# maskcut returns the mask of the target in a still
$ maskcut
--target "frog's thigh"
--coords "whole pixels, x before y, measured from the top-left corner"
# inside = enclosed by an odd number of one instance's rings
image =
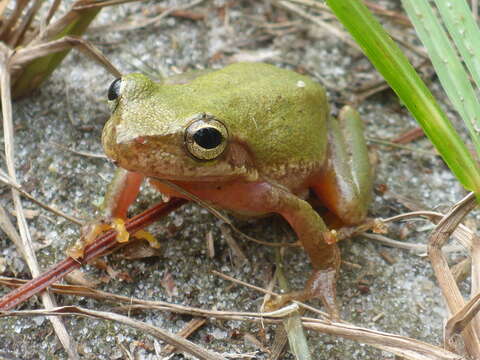
[[[301,199],[289,191],[267,183],[259,184],[246,184],[242,187],[237,185],[235,191],[243,201],[236,203],[236,210],[267,213],[278,213],[288,222],[296,233],[300,242],[310,258],[313,267],[317,270],[331,269],[336,270],[340,261],[338,249],[336,244],[330,244],[326,241],[331,237],[329,230],[320,216],[311,206],[309,203]]]
[[[372,167],[369,160],[368,152],[363,132],[363,124],[358,112],[349,106],[345,106],[340,113],[339,120],[331,117],[328,122],[329,140],[328,157],[328,165],[312,186],[315,192],[322,202],[346,224],[354,224],[360,222],[366,217],[369,201],[371,196],[373,181]]]

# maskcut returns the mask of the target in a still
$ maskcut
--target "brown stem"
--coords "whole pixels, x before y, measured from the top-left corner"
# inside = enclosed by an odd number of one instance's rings
[[[120,245],[116,240],[116,233],[113,229],[102,234],[91,244],[86,247],[83,258],[79,259],[67,258],[58,263],[49,270],[7,294],[0,300],[0,310],[9,310],[22,303],[34,295],[44,290],[49,286],[75,269],[79,268],[83,265]],[[126,229],[132,235],[139,230],[149,225],[159,218],[173,211],[187,202],[187,200],[178,198],[174,198],[166,203],[161,203],[130,219],[125,223]]]

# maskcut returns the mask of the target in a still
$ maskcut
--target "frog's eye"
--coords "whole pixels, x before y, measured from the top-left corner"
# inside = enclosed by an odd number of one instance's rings
[[[198,117],[187,127],[185,134],[185,142],[188,152],[194,157],[200,160],[212,160],[221,155],[227,146],[228,132],[224,124],[210,115],[202,114]]]
[[[108,90],[108,100],[111,101],[115,100],[120,96],[121,78],[118,78],[112,82]]]

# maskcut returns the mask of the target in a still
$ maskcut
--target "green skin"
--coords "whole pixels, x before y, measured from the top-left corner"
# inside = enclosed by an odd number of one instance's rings
[[[305,199],[311,188],[327,208],[345,225],[357,224],[365,218],[372,188],[372,172],[363,135],[363,125],[356,111],[348,107],[342,109],[339,121],[329,115],[329,108],[323,87],[311,79],[293,72],[262,63],[237,63],[218,71],[171,78],[162,83],[155,83],[140,73],[122,77],[119,97],[112,102],[112,114],[103,131],[102,140],[106,155],[125,171],[120,171],[111,187],[106,201],[107,215],[124,217],[128,206],[135,199],[142,177],[148,177],[159,190],[171,196],[191,198],[190,194],[216,207],[247,215],[278,213],[290,223],[311,260],[314,271],[304,291],[295,297],[305,298],[318,297],[334,312],[335,276],[340,260],[334,237],[318,214]],[[199,160],[189,152],[185,144],[185,130],[199,114],[208,114],[222,122],[228,133],[225,150],[213,160]],[[154,179],[168,180],[182,190],[172,188]]]

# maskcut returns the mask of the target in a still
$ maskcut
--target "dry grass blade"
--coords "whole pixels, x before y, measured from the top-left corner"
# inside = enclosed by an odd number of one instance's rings
[[[238,267],[248,263],[249,261],[247,257],[242,250],[232,235],[231,230],[232,229],[225,224],[222,224],[220,227],[221,232],[223,237],[233,254],[233,259],[234,265]]]
[[[480,239],[478,235],[475,235],[473,238],[471,250],[471,290],[470,292],[473,299],[480,291]],[[480,334],[480,321],[477,317],[477,320],[472,323],[476,330],[476,334]],[[478,312],[478,310],[472,310],[472,312]]]
[[[132,2],[145,1],[143,0],[113,0],[93,1],[89,1],[79,0],[72,8],[72,10],[77,11],[94,8],[95,8],[118,5],[127,3]]]
[[[413,360],[460,360],[465,358],[459,355],[435,346],[413,339],[397,335],[367,329],[344,323],[336,323],[302,316],[302,327],[324,333],[338,336],[368,344]],[[139,302],[151,305],[142,305],[126,306],[123,310],[145,309],[152,310],[167,311],[198,316],[211,317],[219,319],[242,321],[252,321],[260,323],[266,323],[279,324],[283,318],[290,316],[293,311],[297,311],[298,307],[289,307],[289,309],[270,313],[254,313],[205,310],[161,302],[146,301],[137,299],[124,298],[134,303]],[[97,312],[73,307],[61,307],[50,311],[46,310],[17,311],[13,312],[0,312],[0,317],[11,316],[23,316],[80,314],[86,316],[100,313],[110,315],[110,313]],[[126,325],[136,326],[139,322],[126,317],[121,318],[132,321]],[[81,310],[81,314],[75,310]],[[154,307],[156,303],[160,304]]]
[[[91,15],[92,18],[86,20],[89,23],[96,15],[101,9],[100,7],[96,7],[88,9],[84,9],[83,11],[78,10],[74,10],[78,4],[83,4],[86,2],[82,0],[78,0],[73,3],[69,11],[65,14],[38,33],[38,35],[33,38],[29,44],[29,46],[38,45],[42,43],[51,41],[57,39],[60,35],[58,34],[63,34],[64,30],[76,25],[76,23],[80,22],[85,21],[86,18],[90,18]],[[75,34],[69,33],[72,35],[81,35],[76,33]],[[91,0],[86,3],[91,3]]]
[[[206,14],[202,12],[202,13],[191,11],[187,9],[179,9],[181,10],[176,10],[170,13],[171,16],[188,19],[190,20],[197,21],[203,20],[205,19],[207,15]],[[159,5],[149,7],[148,12],[150,13],[166,12],[169,9]]]
[[[59,143],[54,143],[52,142],[53,145],[64,151],[66,151],[74,154],[77,155],[90,158],[103,159],[107,159],[106,155],[104,154],[76,150],[66,146]]]
[[[465,304],[465,302],[459,290],[454,277],[450,270],[446,259],[442,251],[442,247],[463,219],[477,204],[474,194],[471,193],[454,206],[448,214],[440,221],[435,229],[432,233],[429,240],[428,253],[438,282],[448,306],[450,313],[456,314],[457,312],[461,311]],[[474,358],[480,358],[480,342],[474,327],[471,324],[466,326],[462,336],[465,343],[465,350]],[[455,345],[452,338],[445,338],[445,345],[447,349],[454,349]]]
[[[411,26],[410,20],[405,16],[398,12],[392,11],[384,8],[370,1],[365,1],[365,4],[375,13],[383,16],[392,18],[395,21],[401,24]],[[325,11],[331,13],[330,8],[326,5],[315,0],[288,0],[299,4],[317,9],[321,11]]]
[[[464,329],[472,320],[480,310],[480,292],[478,292],[478,277],[479,273],[478,268],[480,259],[479,252],[480,238],[475,235],[473,243],[471,256],[472,276],[472,297],[461,310],[450,318],[445,326],[445,336],[448,340],[461,333]],[[480,332],[478,320],[472,323],[478,335]]]
[[[15,245],[18,250],[23,258],[27,258],[27,254],[24,247],[22,245],[22,241],[15,227],[11,221],[8,215],[3,206],[0,205],[0,227],[2,230]]]
[[[471,258],[472,257],[468,257],[453,266],[452,265],[451,270],[453,275],[457,283],[459,283],[463,281],[470,275],[472,263]]]
[[[317,25],[328,32],[337,37],[351,47],[360,51],[359,47],[352,39],[349,35],[342,30],[324,21],[317,16],[314,16],[306,12],[300,7],[291,3],[292,2],[281,0],[283,1],[275,1],[274,3],[308,20]]]
[[[304,318],[303,326],[308,329],[314,330],[338,336],[368,344],[381,349],[386,350],[404,358],[415,360],[454,360],[465,359],[462,356],[432,345],[413,339],[400,336],[362,328],[347,324],[333,323],[329,323],[317,321],[312,322]]]
[[[414,252],[423,254],[427,252],[428,246],[423,244],[410,243],[406,243],[401,241],[394,240],[380,234],[376,234],[364,233],[361,237],[379,242],[385,245],[392,247],[409,250]],[[448,253],[460,251],[464,249],[464,246],[454,245],[443,248],[443,252]]]
[[[1,0],[0,3],[0,17],[3,18],[4,16],[5,9],[6,9],[8,4],[10,0]]]
[[[212,274],[213,274],[220,277],[224,279],[249,288],[260,292],[266,294],[270,295],[277,296],[278,294],[272,291],[267,290],[245,282],[231,277],[225,274],[219,272],[215,270],[212,270]]]
[[[197,318],[190,320],[184,328],[179,331],[176,335],[185,338],[187,338],[195,332],[200,328],[206,323],[206,319],[202,318]],[[161,355],[165,357],[171,355],[176,350],[175,346],[173,346],[169,344],[162,349]]]
[[[87,41],[77,37],[71,36],[65,36],[63,38],[42,44],[25,48],[18,49],[12,57],[12,65],[16,67],[21,67],[38,58],[58,52],[78,47],[78,49],[89,57],[105,67],[110,73],[116,77],[121,77],[121,73],[116,68],[100,51]]]
[[[82,264],[92,260],[106,253],[120,244],[116,240],[116,232],[111,230],[100,235],[95,242],[86,247],[82,261],[76,260],[69,257],[58,263],[54,267],[29,281],[20,287],[9,293],[0,299],[0,309],[7,310],[16,306],[49,286],[61,278],[75,269],[79,268]],[[132,234],[144,227],[147,226],[160,217],[170,212],[184,204],[186,200],[174,198],[167,203],[162,203],[158,204],[129,220],[125,223],[126,230]]]
[[[18,97],[24,96],[37,87],[55,68],[71,48],[75,47],[105,67],[115,77],[121,77],[121,74],[99,50],[83,39],[72,36],[64,36],[63,38],[49,42],[35,45],[20,49],[13,55],[12,64],[12,68],[16,71],[11,75],[14,80],[13,93]]]
[[[16,63],[12,63],[12,90],[13,96],[17,98],[27,95],[36,88],[51,74],[64,58],[72,47],[77,47],[99,62],[118,78],[120,74],[101,53],[86,42],[77,38],[82,35],[99,12],[103,6],[114,5],[127,1],[114,1],[78,0],[72,4],[67,12],[51,23],[50,22],[60,5],[61,0],[54,0],[49,8],[42,9],[45,14],[42,19],[34,27],[31,24],[41,5],[46,3],[42,0],[27,0],[31,2],[27,10],[17,11],[18,15],[14,17],[15,9],[9,19],[2,24],[0,38],[13,49],[19,50],[20,54],[15,59]],[[26,5],[17,0],[17,8],[22,7],[18,4]]]
[[[32,316],[55,315],[78,315],[92,318],[101,319],[118,322],[137,329],[169,344],[184,352],[192,355],[202,360],[224,360],[224,357],[216,353],[207,350],[179,336],[177,336],[161,329],[126,316],[108,312],[91,310],[73,306],[62,307],[46,311],[42,310],[0,312],[0,316]]]
[[[1,49],[0,72],[0,85],[5,147],[5,154],[8,172],[13,181],[17,183],[14,162],[13,126],[12,111],[10,77],[10,62],[12,52],[4,44]],[[25,256],[25,260],[33,276],[38,276],[40,271],[32,244],[31,236],[28,227],[23,211],[23,207],[21,201],[19,193],[14,189],[12,189],[12,195],[17,216],[18,227],[20,231],[21,242],[23,250],[21,251]],[[75,344],[69,336],[62,322],[59,318],[50,318],[56,333],[71,359],[78,359],[78,355],[75,349]],[[54,300],[48,292],[44,292],[41,297],[44,305],[47,309],[55,306]]]
[[[146,0],[109,0],[97,1],[99,0],[91,1],[87,1],[81,0],[76,2],[74,6],[73,5],[72,10],[77,11],[101,7],[111,6],[125,4],[131,2],[144,1]]]
[[[390,218],[382,219],[385,223],[408,219],[413,218],[421,218],[425,217],[434,223],[438,223],[439,220],[443,219],[445,215],[441,213],[430,211],[415,211],[397,215]],[[473,231],[461,224],[459,224],[452,234],[456,241],[457,241],[466,249],[470,249],[472,246],[472,240],[474,236]]]
[[[0,181],[19,192],[20,194],[34,203],[48,211],[58,216],[60,216],[78,225],[83,225],[83,222],[74,217],[71,216],[42,202],[35,198],[30,194],[22,189],[20,185],[16,183],[11,179],[0,169]]]
[[[367,141],[370,142],[390,147],[408,151],[413,153],[420,154],[430,157],[434,157],[439,156],[438,153],[436,153],[432,151],[423,150],[396,143],[395,142],[386,140],[368,137],[366,137]],[[363,102],[363,99],[360,99],[359,102]]]
[[[165,18],[170,15],[175,13],[179,11],[183,11],[198,5],[206,0],[196,0],[185,5],[176,7],[172,7],[163,11],[160,15],[149,18],[143,17],[135,18],[130,21],[122,23],[112,23],[100,26],[91,30],[96,32],[101,31],[109,31],[113,32],[126,31],[143,28],[150,25],[157,24]]]
[[[46,27],[50,22],[55,13],[58,9],[61,3],[61,0],[54,0],[51,5],[43,21],[42,28]]]
[[[6,42],[8,41],[8,38],[11,31],[15,26],[15,25],[20,18],[24,9],[26,6],[29,0],[20,0],[15,2],[15,6],[8,19],[8,20],[4,21],[1,28],[0,29],[0,39]]]
[[[401,24],[412,27],[411,20],[410,22],[409,18],[402,14],[398,12],[389,10],[384,8],[377,4],[371,1],[365,1],[365,4],[374,12],[380,15],[392,18],[395,21]]]
[[[460,334],[465,328],[469,324],[480,309],[480,293],[479,293],[474,297],[457,313],[450,318],[445,326],[445,336],[447,339],[451,338],[456,335]]]
[[[44,0],[35,0],[34,4],[29,8],[27,14],[25,14],[21,20],[21,23],[15,28],[13,32],[10,33],[7,43],[11,48],[15,48],[20,45],[23,37],[41,6]]]
[[[274,339],[274,341],[270,348],[270,356],[269,360],[279,360],[283,354],[285,350],[285,348],[288,342],[288,338],[286,333],[284,327],[278,327],[275,332]]]

